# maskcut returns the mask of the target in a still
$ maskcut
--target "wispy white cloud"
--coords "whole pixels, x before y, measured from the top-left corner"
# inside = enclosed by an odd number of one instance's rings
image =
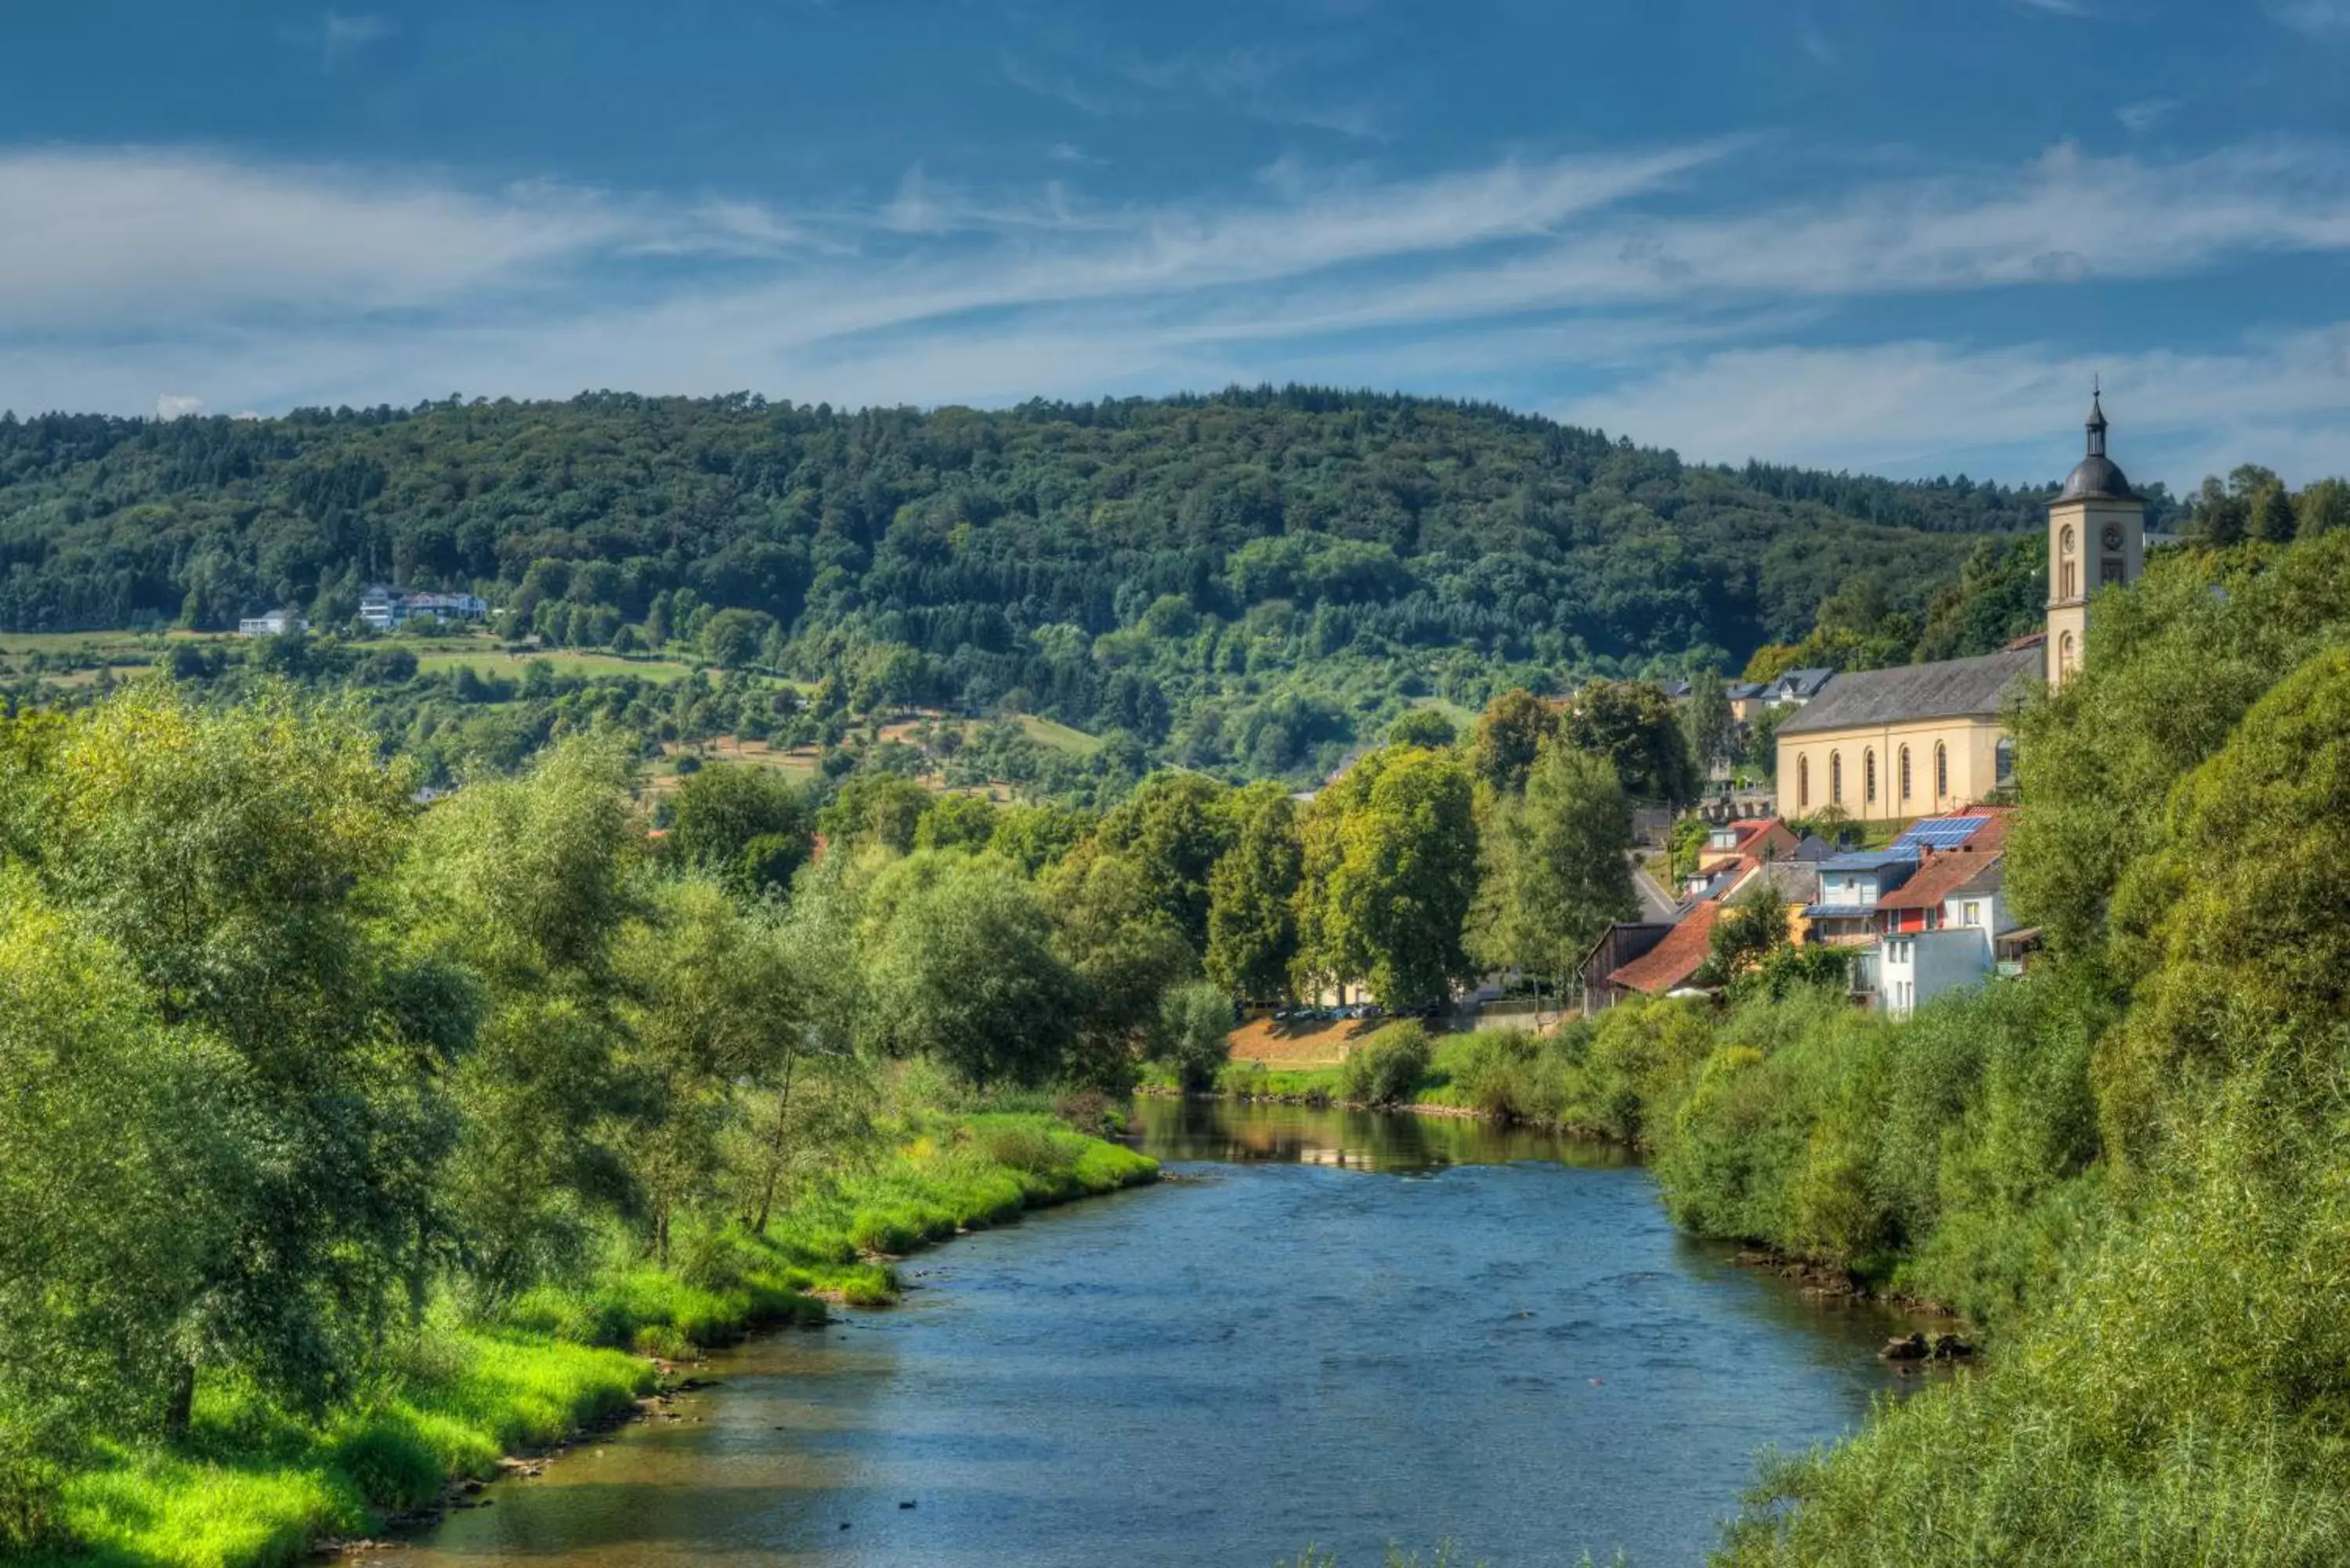
[[[347,57],[369,45],[390,37],[397,31],[394,24],[386,17],[371,14],[345,14],[329,11],[321,24],[325,45],[330,57],[339,56]]]
[[[2137,420],[2262,438],[2264,462],[2350,461],[2350,332],[2259,341],[2196,359],[2119,356],[2096,364],[2043,344],[1979,347],[1925,341],[1794,348],[1869,296],[2076,286],[2085,279],[2187,277],[2272,252],[2350,251],[2350,152],[2332,146],[2264,142],[2185,161],[2095,159],[2063,146],[2022,167],[1865,182],[1804,199],[1741,200],[1742,162],[1782,150],[1733,140],[1586,158],[1511,161],[1404,180],[1286,159],[1224,198],[1148,206],[1096,202],[1058,182],[980,192],[911,168],[884,200],[784,211],[731,197],[677,202],[546,185],[483,190],[375,170],[268,168],[211,155],[135,150],[0,152],[0,407],[157,409],[156,391],[223,408],[412,400],[454,390],[548,396],[596,385],[691,392],[743,387],[806,400],[941,402],[1144,390],[1290,377],[1492,395],[1502,387],[1586,387],[1560,406],[1571,417],[1724,460],[1761,454],[1843,466],[1955,467],[1951,453],[2000,452],[1977,470],[2016,475],[2019,446],[2065,425],[2091,369],[2138,391]]]
[[[2017,453],[2043,452],[2038,469],[2020,469],[2022,477],[2056,478],[2079,455],[2074,439],[2093,375],[2103,377],[2117,455],[2128,466],[2133,450],[2152,459],[2137,476],[2185,484],[2202,472],[2255,460],[2301,480],[2350,468],[2350,322],[2248,341],[2233,350],[2191,354],[2158,349],[2091,356],[2037,342],[1980,349],[1925,340],[1847,348],[1774,347],[1729,349],[1680,360],[1628,384],[1562,403],[1559,417],[1679,447],[1687,457],[1732,462],[1752,458],[1900,472],[1955,472],[1974,457],[2006,473],[2019,473]]]
[[[2115,119],[2126,129],[2135,133],[2144,133],[2170,118],[2181,105],[2181,100],[2174,98],[2153,98],[2126,103],[2115,110]]]
[[[158,420],[167,421],[201,414],[206,410],[206,403],[200,398],[184,394],[164,393],[157,397],[155,403],[155,415]]]
[[[2305,36],[2329,40],[2350,38],[2350,0],[2273,0],[2267,7],[2268,13],[2279,24]]]

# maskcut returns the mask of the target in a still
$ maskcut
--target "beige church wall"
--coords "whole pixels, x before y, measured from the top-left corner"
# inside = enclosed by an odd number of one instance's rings
[[[2050,571],[2043,676],[2052,686],[2060,686],[2076,671],[2085,654],[2088,602],[2108,584],[2102,566],[2108,556],[2102,537],[2108,524],[2118,529],[2122,545],[2110,554],[2121,563],[2120,585],[2137,583],[2143,571],[2143,511],[2137,502],[2085,500],[2051,505],[2049,526]],[[2073,663],[2068,668],[2064,662],[2068,650]]]
[[[1983,800],[1997,787],[1997,743],[2006,732],[1996,722],[1989,720],[1950,719],[1778,737],[1777,803],[1781,815],[1808,819],[1835,804],[1855,821],[1890,821],[1950,811]],[[1937,744],[1949,748],[1949,792],[1935,794],[1934,753]],[[1872,750],[1877,760],[1877,793],[1873,804],[1865,798],[1866,758]],[[1835,804],[1831,796],[1832,760],[1840,753],[1844,762],[1842,801]],[[1905,745],[1911,755],[1911,794],[1900,794],[1899,754]],[[1809,801],[1798,793],[1808,768]]]

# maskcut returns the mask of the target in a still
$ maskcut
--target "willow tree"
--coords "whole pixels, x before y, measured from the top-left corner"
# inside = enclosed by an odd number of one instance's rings
[[[442,1184],[442,1197],[468,1274],[485,1301],[496,1302],[577,1250],[598,1213],[618,1210],[634,1196],[619,1133],[639,1105],[619,1061],[625,1039],[614,939],[642,909],[630,877],[639,850],[630,795],[634,764],[629,747],[616,737],[597,734],[562,741],[520,779],[475,781],[426,814],[400,874],[402,927],[417,951],[480,976],[485,998],[478,1041],[452,1078],[463,1129]]]
[[[136,686],[16,747],[2,808],[16,820],[0,840],[19,847],[45,897],[115,948],[161,1027],[196,1032],[235,1054],[251,1135],[272,1157],[255,1163],[204,1262],[199,1307],[181,1327],[163,1410],[167,1428],[185,1428],[202,1367],[232,1366],[301,1404],[322,1401],[372,1339],[413,1238],[413,1199],[444,1146],[436,1069],[470,1024],[461,985],[429,966],[414,971],[372,923],[411,819],[405,778],[379,762],[375,740],[350,709],[318,706],[276,688],[233,710],[203,710],[161,683]],[[450,1000],[449,1017],[414,1004],[433,992]]]

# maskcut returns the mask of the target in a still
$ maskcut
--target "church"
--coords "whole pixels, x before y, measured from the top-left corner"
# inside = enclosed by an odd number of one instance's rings
[[[2135,583],[2144,568],[2144,505],[2106,452],[2107,425],[2094,391],[2085,452],[2048,509],[2050,578],[2044,637],[1982,657],[1837,675],[1777,731],[1777,792],[1780,815],[1799,820],[1834,810],[1855,821],[1895,820],[1947,812],[1981,801],[2012,782],[2013,743],[2002,722],[2002,709],[2021,683],[2036,678],[2059,687],[2081,667],[2091,597],[2099,589]]]

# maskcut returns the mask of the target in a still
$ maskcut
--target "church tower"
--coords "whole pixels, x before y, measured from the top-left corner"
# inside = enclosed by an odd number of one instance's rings
[[[2144,558],[2144,504],[2131,491],[2124,472],[2106,456],[2106,424],[2098,390],[2093,389],[2092,409],[2086,426],[2086,454],[2069,474],[2049,510],[2049,594],[2046,617],[2045,676],[2051,687],[2060,687],[2080,670],[2085,649],[2089,598],[2106,586],[2133,584],[2142,573]]]

